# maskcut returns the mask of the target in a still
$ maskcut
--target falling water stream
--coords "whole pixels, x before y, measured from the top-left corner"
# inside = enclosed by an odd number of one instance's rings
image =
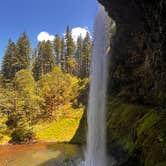
[[[108,49],[110,45],[109,28],[109,18],[107,14],[102,6],[99,6],[99,10],[97,15],[96,18],[94,28],[94,39],[92,55],[91,73],[90,80],[90,93],[89,97],[88,118],[88,126],[87,143],[87,147],[85,157],[85,162],[81,165],[88,166],[106,166],[107,164],[106,147],[106,129],[105,106],[106,102],[107,80],[107,73],[109,57],[108,54]]]

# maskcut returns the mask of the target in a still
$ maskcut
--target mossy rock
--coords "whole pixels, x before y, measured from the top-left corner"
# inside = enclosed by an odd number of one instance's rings
[[[108,107],[108,110],[109,118],[107,123],[108,127],[108,142],[115,140],[121,143],[126,151],[130,153],[129,154],[135,149],[134,138],[134,130],[135,122],[138,121],[147,111],[149,109],[138,105],[133,105],[121,102],[116,99],[115,99],[113,100],[112,100]]]
[[[120,165],[129,166],[165,166],[166,160],[166,112],[154,109],[153,108],[141,105],[133,104],[125,102],[118,98],[110,98],[107,107],[107,144],[108,152],[117,156],[113,156],[120,162]],[[80,125],[76,133],[71,142],[74,143],[84,144],[86,141],[86,131],[87,127],[86,116],[86,112],[81,120]]]
[[[162,163],[159,163],[155,166],[166,166],[166,162],[160,162]]]
[[[146,106],[127,103],[116,98],[114,99],[111,98],[107,106],[108,110],[108,117],[107,115],[108,120],[107,125],[108,125],[107,129],[108,137],[108,145],[116,142],[121,145],[121,146],[128,155],[130,157],[125,159],[129,161],[129,158],[136,158],[140,159],[140,165],[149,166],[155,166],[160,163],[164,163],[166,160],[166,127],[165,129],[166,123],[166,113],[158,110],[156,110]]]
[[[136,142],[137,146],[141,148],[142,150],[142,159],[145,160],[145,166],[151,166],[156,165],[160,162],[164,162],[166,159],[166,127],[165,129],[166,123],[166,114],[162,112],[150,112],[144,116],[138,123],[137,130],[137,140]]]

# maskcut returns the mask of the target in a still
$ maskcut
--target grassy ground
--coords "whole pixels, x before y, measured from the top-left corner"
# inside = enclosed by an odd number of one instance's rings
[[[46,141],[63,142],[69,142],[72,138],[76,132],[79,126],[80,120],[82,116],[83,111],[77,111],[74,116],[73,116],[66,118],[59,119],[58,121],[53,121],[49,123],[35,125],[34,128],[34,132],[37,140]]]
[[[82,118],[83,110],[83,108],[79,108],[81,109],[72,109],[68,110],[66,115],[60,116],[62,117],[57,119],[59,120],[56,120],[49,122],[48,121],[44,122],[41,123],[34,126],[33,125],[33,130],[35,137],[36,141],[45,141],[50,142],[48,141],[59,142],[70,142],[71,138],[72,139],[76,132],[79,126],[81,118]],[[9,140],[11,140],[10,134],[9,133],[3,134],[0,133],[0,145],[3,145],[8,144]],[[4,125],[2,126],[3,125],[0,126],[3,130],[5,123],[0,123]]]

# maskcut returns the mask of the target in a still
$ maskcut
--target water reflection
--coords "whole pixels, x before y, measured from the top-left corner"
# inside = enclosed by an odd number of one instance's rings
[[[73,165],[76,163],[80,162],[81,158],[81,152],[80,147],[76,146],[78,145],[65,144],[45,143],[36,143],[38,144],[26,145],[4,146],[0,146],[0,166],[52,166]]]

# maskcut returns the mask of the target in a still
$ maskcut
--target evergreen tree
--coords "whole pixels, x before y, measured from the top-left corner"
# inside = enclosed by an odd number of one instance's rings
[[[53,52],[53,46],[51,42],[49,41],[42,41],[44,42],[40,42],[38,46],[38,55],[36,59],[35,60],[34,69],[33,67],[34,76],[36,80],[40,79],[40,77],[44,74],[49,73],[47,72],[51,72],[55,65],[55,58]]]
[[[65,55],[66,63],[66,72],[69,72],[70,70],[69,57],[73,56],[75,50],[75,46],[72,36],[69,26],[67,26],[66,31],[65,37],[66,45],[66,57]]]
[[[58,34],[55,35],[54,46],[54,50],[56,58],[56,64],[59,66],[61,66],[61,56],[60,58],[61,54],[61,42],[60,38]]]
[[[30,70],[32,71],[34,67],[36,58],[37,58],[38,51],[37,48],[35,48],[32,53],[31,61],[30,66]]]
[[[15,73],[22,69],[25,69],[29,67],[30,65],[30,56],[31,52],[30,45],[30,41],[26,33],[24,32],[20,37],[17,42],[16,47],[16,55],[15,53],[12,59],[12,69],[14,72]]]
[[[15,43],[11,40],[9,40],[8,43],[7,49],[3,58],[2,67],[2,79],[4,83],[5,81],[5,83],[9,82],[13,79],[14,75],[14,73],[12,69],[12,65],[13,61],[12,60],[16,53],[16,48]]]
[[[66,62],[65,53],[65,42],[64,38],[62,38],[61,43],[61,67],[62,71],[65,71]]]
[[[77,39],[77,46],[75,56],[78,66],[77,72],[78,70],[77,74],[78,73],[77,77],[78,75],[80,77],[81,76],[81,72],[82,60],[82,54],[83,40],[81,36],[81,34]]]
[[[89,76],[90,66],[91,55],[92,45],[89,33],[87,32],[85,39],[84,37],[82,52],[82,56],[81,60],[82,58],[81,62],[82,60],[81,65],[81,76],[82,78],[87,77]]]

